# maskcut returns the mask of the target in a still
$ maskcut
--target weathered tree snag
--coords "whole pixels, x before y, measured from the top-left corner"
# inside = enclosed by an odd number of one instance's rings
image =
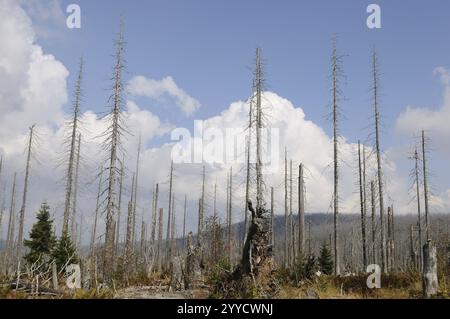
[[[198,254],[201,253],[198,246],[194,247],[194,240],[191,230],[187,237],[187,245],[186,249],[187,251],[186,258],[186,262],[184,274],[184,285],[185,289],[191,289],[195,287],[198,283],[201,278],[201,256]]]
[[[375,128],[376,146],[377,168],[378,191],[379,201],[380,220],[381,236],[381,259],[382,269],[386,274],[387,270],[386,247],[385,231],[384,212],[384,190],[382,169],[381,160],[380,137],[379,127],[380,125],[379,100],[378,98],[379,82],[379,74],[377,56],[375,49],[373,51],[372,58],[373,84],[372,82],[373,96],[373,102],[375,118]]]
[[[10,262],[10,258],[13,254],[14,239],[15,217],[15,210],[16,178],[17,174],[15,171],[14,175],[11,196],[10,209],[9,213],[8,228],[7,233],[6,252],[4,258],[4,263],[6,271],[6,274],[9,274],[9,269],[11,264]]]
[[[270,224],[271,225],[270,229],[271,235],[270,233],[271,243],[272,247],[274,247],[275,243],[274,222],[274,189],[275,188],[271,187],[271,199]]]
[[[108,115],[108,127],[104,134],[106,138],[104,142],[109,152],[108,156],[109,166],[108,182],[106,206],[106,223],[105,238],[103,268],[104,278],[107,283],[111,283],[114,267],[113,257],[114,253],[114,237],[115,231],[114,227],[117,207],[116,196],[116,191],[117,159],[121,144],[121,136],[123,132],[121,125],[122,96],[123,92],[122,74],[124,67],[124,45],[123,22],[121,22],[119,34],[115,43],[116,49],[115,57],[116,61],[114,68],[114,78],[113,76],[114,86],[111,98],[112,103],[110,112]]]
[[[122,196],[123,187],[124,167],[124,155],[121,162],[120,163],[120,172],[119,187],[119,191],[118,208],[117,206],[118,212],[117,221],[115,246],[116,250],[116,254],[118,254],[119,253],[120,239],[121,216]]]
[[[360,141],[358,141],[358,152],[359,174],[359,184],[360,192],[361,226],[362,243],[363,261],[363,271],[365,271],[367,266],[367,260],[366,239],[366,227],[365,202],[364,189],[365,185],[363,183],[363,175],[361,155],[361,150]]]
[[[423,250],[423,273],[422,277],[423,285],[423,296],[426,298],[430,298],[436,295],[438,291],[437,263],[437,253],[436,246],[429,239],[428,242],[424,245]]]
[[[339,207],[339,169],[338,156],[339,152],[338,149],[339,144],[338,137],[339,139],[338,130],[338,118],[339,114],[338,110],[339,90],[339,77],[341,73],[340,58],[337,53],[336,40],[334,37],[333,41],[332,62],[332,95],[333,133],[333,155],[334,177],[333,207],[334,227],[334,275],[340,275],[339,244],[338,223]]]
[[[163,235],[163,220],[164,216],[163,212],[163,208],[159,208],[158,225],[158,237],[156,253],[156,260],[155,264],[157,268],[157,269],[161,269],[161,247]]]
[[[304,189],[303,168],[303,164],[299,165],[298,189],[298,219],[299,223],[298,244],[298,255],[300,259],[305,253],[305,218],[304,213],[305,215],[304,198]]]
[[[73,197],[71,226],[71,230],[72,240],[75,245],[76,245],[76,222],[77,210],[78,192],[78,188],[79,172],[80,166],[81,144],[81,134],[78,134],[78,136],[76,158],[75,168]]]
[[[419,172],[419,168],[418,164],[419,158],[418,153],[416,147],[414,155],[415,163],[415,173],[416,195],[418,218],[417,222],[418,230],[419,248],[420,246],[419,253],[419,269],[422,273],[423,266],[422,241],[422,227],[421,208],[420,199]]]
[[[24,223],[26,204],[27,193],[28,189],[28,185],[30,173],[30,165],[32,150],[34,131],[34,124],[30,129],[29,139],[27,149],[27,157],[25,173],[24,185],[21,209],[19,213],[19,227],[17,243],[16,259],[16,263],[18,270],[20,265],[20,261],[22,256],[23,241]]]
[[[72,199],[72,193],[73,181],[75,166],[75,151],[77,134],[78,122],[79,122],[78,117],[80,109],[82,90],[81,84],[83,76],[83,58],[80,59],[79,70],[78,75],[75,87],[75,99],[73,105],[73,117],[69,124],[71,131],[68,168],[66,178],[66,187],[64,209],[63,221],[62,234],[68,233],[69,212]],[[73,223],[72,224],[72,236],[73,234]]]
[[[423,129],[422,132],[422,149],[423,179],[424,195],[425,213],[425,225],[426,239],[430,241],[430,233],[429,214],[429,196],[427,180],[428,174],[426,163],[427,163],[426,158],[426,150],[425,133]]]
[[[284,192],[284,211],[284,225],[284,248],[283,263],[285,268],[289,267],[288,266],[288,228],[289,230],[288,223],[288,191],[287,170],[287,150],[285,147],[285,161]]]
[[[273,275],[273,250],[270,241],[270,213],[261,207],[257,212],[253,207],[250,200],[248,206],[251,215],[250,224],[246,241],[243,249],[242,258],[239,265],[235,269],[223,282],[219,283],[216,288],[224,293],[226,297],[249,297],[255,290],[258,291],[258,296],[263,297],[270,297],[277,293],[277,285]]]

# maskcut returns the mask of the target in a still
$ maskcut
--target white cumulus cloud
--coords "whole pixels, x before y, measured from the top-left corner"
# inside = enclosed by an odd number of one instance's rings
[[[129,82],[127,88],[129,93],[136,96],[143,96],[155,99],[159,99],[166,95],[174,99],[176,104],[183,112],[188,117],[201,107],[200,102],[186,93],[186,92],[177,85],[172,77],[168,76],[160,80],[153,79],[142,76],[134,76]]]

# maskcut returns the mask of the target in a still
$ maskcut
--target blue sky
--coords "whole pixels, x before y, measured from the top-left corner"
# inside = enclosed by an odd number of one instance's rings
[[[182,113],[173,98],[156,99],[140,96],[127,96],[135,105],[130,122],[135,130],[141,130],[147,143],[142,163],[142,206],[147,208],[153,183],[160,182],[164,189],[167,184],[169,149],[162,145],[169,140],[167,125],[192,128],[194,120],[207,120],[221,128],[246,124],[246,105],[232,102],[246,99],[250,96],[255,48],[262,48],[267,89],[277,94],[267,94],[277,105],[276,115],[284,117],[277,122],[283,134],[282,143],[291,147],[290,156],[316,171],[309,211],[326,211],[332,194],[331,175],[321,174],[331,161],[331,123],[325,118],[329,111],[329,67],[332,35],[337,34],[339,52],[344,55],[343,69],[346,76],[342,90],[346,99],[340,104],[345,116],[340,126],[342,135],[348,140],[342,143],[343,156],[353,163],[343,169],[343,201],[349,211],[358,211],[355,177],[355,142],[366,139],[372,130],[371,73],[371,52],[374,46],[378,52],[381,75],[382,148],[386,153],[385,168],[389,196],[407,213],[413,208],[408,191],[408,174],[413,164],[407,158],[413,144],[413,135],[424,127],[433,139],[430,167],[435,174],[430,178],[436,194],[435,211],[449,211],[450,195],[448,162],[450,158],[450,57],[450,43],[448,39],[450,3],[446,1],[286,1],[176,0],[171,1],[41,0],[0,0],[0,107],[3,115],[0,119],[0,151],[7,163],[6,185],[11,185],[12,171],[22,172],[27,129],[33,123],[38,122],[46,144],[44,156],[57,159],[64,128],[62,119],[71,111],[67,96],[72,93],[80,56],[84,55],[85,65],[83,111],[93,110],[99,114],[106,110],[113,64],[113,42],[119,28],[120,15],[125,17],[125,28],[127,72],[124,83],[136,77],[155,83],[170,76],[178,87],[202,106],[189,117]],[[61,174],[48,159],[44,169],[38,168],[32,182],[38,191],[30,201],[31,209],[38,208],[43,198],[51,199],[57,213],[61,207]],[[88,112],[83,115],[87,121],[86,156],[92,165],[81,175],[91,177],[102,159],[97,136],[102,130],[102,122]],[[188,165],[178,170],[177,193],[190,192],[191,207],[195,207],[199,184],[198,167]],[[67,29],[65,8],[73,2],[81,7],[82,29]],[[381,7],[381,29],[368,29],[366,7],[373,2]],[[224,182],[228,168],[210,168],[209,177]],[[94,190],[86,190],[86,217],[94,204]],[[132,162],[137,146],[137,137],[126,146]],[[281,174],[268,181],[279,188]],[[130,177],[134,167],[132,163],[128,168]],[[223,203],[226,194],[220,194]],[[283,193],[278,189],[276,197]]]
[[[344,70],[348,80],[342,91],[347,99],[342,106],[347,119],[342,125],[342,134],[351,139],[364,138],[367,134],[364,128],[369,123],[370,109],[370,50],[375,46],[379,53],[382,76],[382,108],[384,119],[384,133],[390,135],[395,119],[407,105],[439,107],[442,94],[438,79],[431,73],[436,66],[450,66],[450,42],[445,40],[450,24],[447,14],[450,4],[444,1],[423,2],[417,1],[377,1],[382,10],[382,29],[375,30],[366,28],[366,8],[370,1],[138,1],[130,2],[97,0],[93,1],[77,1],[82,10],[82,30],[61,29],[65,37],[43,39],[42,44],[47,51],[56,55],[71,71],[76,70],[77,57],[84,55],[86,62],[86,101],[90,108],[100,110],[105,104],[112,63],[112,40],[118,28],[119,15],[124,14],[126,21],[127,61],[129,76],[142,75],[157,79],[170,75],[189,94],[199,100],[202,106],[194,118],[206,118],[216,114],[225,108],[233,101],[247,97],[250,89],[252,65],[256,46],[261,46],[266,66],[267,87],[302,107],[309,118],[330,132],[325,117],[328,100],[328,65],[330,53],[330,38],[335,33],[339,36],[339,50],[345,55]],[[141,106],[149,108],[160,117],[186,125],[192,122],[166,108],[157,109],[154,102],[146,100]],[[396,141],[386,138],[385,147]],[[62,1],[63,8],[74,1]],[[72,71],[69,88],[74,75]]]
[[[340,53],[347,55],[344,59],[345,84],[342,88],[346,100],[341,104],[345,118],[341,126],[341,134],[351,141],[365,140],[370,131],[367,126],[371,124],[370,65],[371,48],[376,47],[379,55],[381,72],[381,109],[383,117],[383,148],[413,143],[411,137],[394,134],[394,123],[407,105],[439,108],[442,102],[442,86],[432,70],[439,66],[450,67],[450,42],[446,41],[450,23],[447,14],[450,10],[450,4],[445,1],[377,1],[381,8],[382,29],[368,29],[366,25],[366,7],[374,1],[180,1],[147,1],[139,0],[131,2],[98,0],[94,1],[77,1],[82,11],[82,28],[70,30],[63,25],[58,29],[59,36],[39,39],[46,51],[55,55],[70,71],[69,88],[73,87],[74,73],[79,56],[83,55],[86,60],[85,94],[87,108],[102,112],[108,95],[107,88],[112,65],[112,41],[118,29],[119,18],[122,13],[125,18],[126,53],[128,76],[143,75],[156,80],[171,75],[178,85],[201,103],[201,107],[190,119],[182,116],[169,100],[163,103],[153,100],[136,98],[140,106],[156,114],[164,121],[190,128],[194,119],[204,119],[218,114],[234,101],[246,98],[250,93],[251,73],[255,47],[262,47],[268,89],[302,107],[307,117],[330,133],[330,124],[326,119],[328,101],[330,40],[333,34],[338,34]],[[74,1],[61,1],[62,9]],[[444,186],[444,182],[437,179],[437,186]]]

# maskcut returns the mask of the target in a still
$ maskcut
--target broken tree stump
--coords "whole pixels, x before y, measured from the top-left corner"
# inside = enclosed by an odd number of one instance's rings
[[[270,212],[263,208],[259,208],[257,212],[253,207],[251,201],[248,201],[248,208],[251,213],[251,219],[245,243],[243,248],[241,261],[232,273],[227,275],[224,280],[216,284],[215,291],[224,295],[225,298],[241,298],[256,297],[269,298],[275,295],[278,290],[278,286],[273,275],[273,252],[270,237]]]
[[[423,247],[423,272],[422,276],[423,292],[423,296],[426,298],[430,298],[436,295],[438,291],[437,261],[437,253],[436,246],[429,240]]]

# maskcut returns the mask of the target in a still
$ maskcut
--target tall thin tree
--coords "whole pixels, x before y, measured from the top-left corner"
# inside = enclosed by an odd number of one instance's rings
[[[76,233],[77,235],[76,228],[77,206],[78,194],[79,172],[80,167],[81,145],[81,134],[78,134],[77,144],[76,161],[75,165],[74,186],[72,204],[71,228],[72,240],[75,244],[76,242]]]
[[[334,275],[340,275],[339,237],[338,231],[339,227],[338,223],[339,209],[339,137],[338,130],[339,114],[340,88],[339,86],[340,82],[339,80],[342,75],[342,56],[339,55],[337,51],[336,38],[333,38],[331,63],[332,79],[332,111],[333,133],[333,156],[334,178],[333,206],[334,218],[334,227],[333,232],[334,236]]]
[[[71,121],[69,123],[69,128],[71,132],[69,143],[69,155],[68,166],[66,174],[66,187],[65,196],[64,211],[62,233],[66,233],[69,231],[68,228],[70,210],[73,199],[72,200],[73,192],[73,180],[76,167],[76,143],[78,133],[79,117],[82,95],[82,89],[83,69],[84,63],[83,58],[80,58],[78,75],[75,86],[73,106],[73,112]]]
[[[418,235],[419,245],[420,249],[418,250],[419,262],[419,270],[422,271],[423,260],[422,255],[422,223],[421,212],[420,193],[420,189],[419,182],[420,184],[419,175],[419,164],[418,166],[419,158],[418,153],[416,148],[414,153],[415,167],[414,175],[415,179],[417,208],[417,217]]]
[[[429,213],[429,195],[428,186],[427,182],[428,182],[427,160],[426,154],[427,154],[426,146],[426,142],[425,133],[423,129],[421,133],[422,150],[423,178],[424,197],[425,213],[425,227],[426,237],[427,241],[430,240],[430,234]]]
[[[112,102],[110,111],[106,118],[108,126],[104,134],[105,138],[104,145],[109,152],[108,157],[109,166],[108,168],[109,172],[107,180],[108,186],[107,190],[106,211],[106,221],[105,244],[103,266],[104,277],[105,281],[109,283],[112,278],[113,269],[114,243],[115,228],[114,227],[117,208],[116,194],[117,172],[117,164],[118,154],[121,148],[121,138],[124,132],[124,128],[122,124],[122,114],[123,91],[122,74],[124,70],[124,43],[123,21],[121,21],[119,34],[115,43],[116,50],[115,55],[115,61],[113,81],[113,92],[110,98]]]
[[[299,226],[298,237],[298,255],[301,259],[305,254],[305,206],[304,189],[303,166],[303,164],[299,165],[298,189],[298,222]]]
[[[384,190],[382,168],[381,158],[380,135],[380,123],[379,100],[379,74],[377,53],[374,48],[372,55],[372,67],[373,77],[372,81],[373,99],[373,103],[375,122],[375,134],[376,142],[375,140],[377,163],[377,169],[378,191],[379,203],[381,238],[381,260],[382,268],[383,272],[387,272],[386,247],[385,229],[384,212]]]
[[[361,224],[362,247],[363,263],[363,270],[364,272],[367,266],[367,260],[366,239],[366,220],[364,202],[365,201],[363,187],[364,189],[363,180],[363,174],[361,154],[361,145],[359,140],[358,143],[358,156],[359,178],[359,182],[360,202]]]
[[[23,242],[24,224],[26,205],[27,194],[28,190],[28,186],[30,174],[30,168],[32,152],[32,148],[34,140],[33,141],[34,135],[34,130],[35,126],[34,125],[29,128],[29,136],[27,148],[27,156],[25,172],[23,193],[22,196],[22,201],[21,208],[19,212],[19,226],[17,244],[17,250],[16,254],[17,262],[17,267],[19,268],[22,255]]]

